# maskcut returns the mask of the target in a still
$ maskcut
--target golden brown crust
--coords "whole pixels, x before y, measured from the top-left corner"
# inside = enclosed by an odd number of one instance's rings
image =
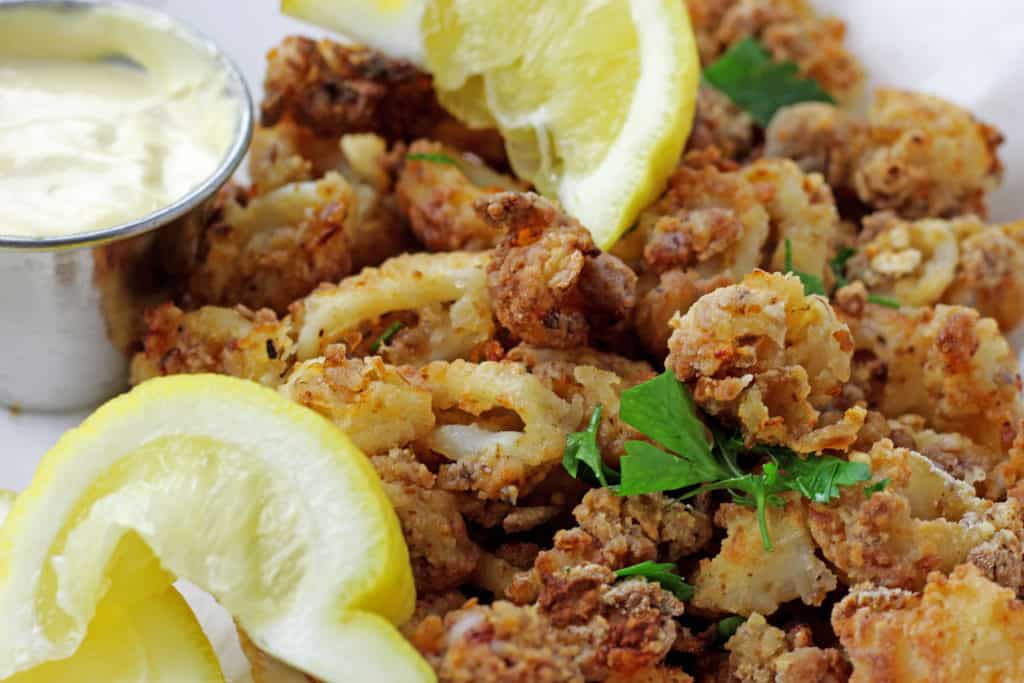
[[[685,315],[675,317],[666,365],[680,379],[692,385],[695,400],[705,411],[739,423],[747,440],[784,445],[802,453],[833,449],[845,450],[856,438],[856,433],[864,419],[864,409],[852,408],[839,422],[819,427],[820,410],[836,395],[849,377],[852,346],[849,331],[822,296],[805,296],[802,284],[796,277],[755,271],[740,284],[718,289],[700,299]]]
[[[435,476],[408,450],[396,449],[370,459],[381,480],[385,491],[398,516],[409,553],[418,595],[450,591],[465,583],[476,568],[481,556],[480,550],[469,538],[455,496],[437,488]]]
[[[269,52],[264,88],[265,94],[261,107],[261,121],[264,126],[272,126],[284,118],[290,118],[323,136],[362,132],[375,132],[390,140],[408,140],[428,135],[432,127],[445,115],[434,95],[431,78],[408,62],[389,58],[362,46],[345,45],[324,39],[319,41],[292,35]]]
[[[867,584],[856,588],[833,610],[832,623],[853,665],[852,683],[896,683],[924,681],[947,683],[963,681],[1015,681],[1024,676],[1024,659],[1020,656],[1024,643],[1024,607],[1010,591],[987,580],[970,564],[958,568],[948,577],[933,573],[921,595],[899,590],[875,588]]]
[[[839,292],[837,311],[852,333],[855,348],[851,387],[871,407],[894,419],[908,413],[923,416],[928,427],[940,432],[959,432],[981,446],[1005,454],[1016,436],[1022,413],[1020,394],[1021,388],[1016,359],[994,320],[982,318],[972,309],[943,305],[914,309],[905,307],[898,310],[865,302],[863,287],[851,286]]]
[[[398,204],[407,217],[417,238],[429,251],[481,250],[494,248],[505,233],[501,226],[485,220],[475,209],[476,202],[500,191],[525,189],[522,183],[492,171],[479,162],[441,144],[427,140],[417,140],[410,147],[400,172],[395,190]],[[454,163],[446,163],[428,157],[430,156],[451,158]]]
[[[768,127],[765,154],[771,157],[786,157],[797,160],[805,169],[823,172],[835,191],[854,196],[872,209],[889,209],[906,218],[951,217],[967,214],[986,215],[985,196],[999,185],[1003,169],[996,152],[1003,138],[996,129],[975,119],[967,111],[939,98],[899,90],[879,89],[865,122],[829,105],[801,104],[782,110]]]
[[[151,378],[176,374],[217,373],[250,379],[272,387],[282,384],[294,357],[294,344],[287,321],[280,321],[272,311],[264,310],[254,312],[243,307],[232,309],[208,306],[187,314],[171,303],[165,303],[147,312],[145,318],[147,328],[143,341],[144,349],[133,358],[130,379],[134,385]]]
[[[552,203],[532,193],[501,193],[478,202],[478,210],[484,219],[507,233],[493,254],[488,270],[488,285],[497,318],[514,337],[527,343],[556,348],[568,348],[584,345],[603,328],[627,319],[635,303],[636,275],[618,259],[599,250],[587,230]]]
[[[728,668],[729,681],[736,683],[844,683],[849,679],[850,667],[839,651],[832,648],[818,648],[813,646],[806,627],[793,629],[787,633],[768,624],[762,615],[754,613],[738,628],[736,632],[725,644],[725,649],[729,651]]]

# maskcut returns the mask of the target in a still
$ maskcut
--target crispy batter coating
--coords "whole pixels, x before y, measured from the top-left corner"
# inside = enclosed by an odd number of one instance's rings
[[[498,192],[527,189],[520,181],[493,171],[472,156],[464,155],[439,143],[426,140],[418,140],[411,145],[400,172],[395,190],[399,205],[408,218],[416,237],[429,251],[481,250],[494,248],[505,233],[502,226],[486,220],[476,212],[474,203]],[[451,159],[454,163],[447,163],[429,158],[417,158],[420,154]]]
[[[294,346],[287,321],[280,321],[272,311],[264,310],[254,312],[243,307],[231,308],[205,307],[188,314],[169,302],[148,311],[145,318],[147,328],[143,341],[144,348],[132,358],[131,383],[137,384],[147,379],[175,374],[216,373],[249,379],[273,387],[282,383],[294,356]]]
[[[602,330],[628,318],[635,303],[636,274],[617,258],[598,249],[587,230],[552,203],[533,193],[501,193],[482,200],[476,206],[485,220],[507,233],[495,251],[488,267],[488,286],[497,319],[514,337],[527,343],[556,348],[569,348],[584,345]]]
[[[622,497],[606,489],[593,489],[586,494],[581,502],[572,512],[579,526],[555,533],[554,548],[542,552],[537,556],[531,569],[519,575],[508,588],[507,597],[518,604],[529,604],[537,599],[546,577],[586,563],[596,563],[614,570],[645,561],[675,562],[702,549],[711,539],[712,529],[709,517],[691,506],[659,493]]]
[[[325,39],[319,41],[292,35],[268,53],[264,100],[261,104],[261,117],[263,126],[272,126],[286,116],[324,136],[373,131],[390,140],[406,140],[426,136],[445,114],[436,100],[430,77],[408,62],[389,58],[362,46],[346,45]]]
[[[669,322],[678,313],[685,313],[698,299],[715,289],[733,284],[733,279],[725,274],[708,279],[700,279],[695,272],[673,269],[657,275],[650,273],[642,275],[638,282],[638,300],[634,315],[633,326],[645,349],[655,358],[664,358],[668,351],[668,343],[673,330]]]
[[[959,566],[949,577],[936,573],[930,576],[922,594],[863,585],[855,588],[833,611],[832,624],[853,665],[852,683],[896,683],[926,681],[937,683],[951,683],[963,681],[1012,681],[1024,678],[1024,607],[1012,592],[984,578],[974,566]]]
[[[571,350],[545,349],[522,344],[508,352],[506,360],[524,362],[528,370],[563,399],[575,405],[582,416],[582,423],[576,426],[575,431],[585,429],[595,408],[601,405],[602,411],[597,443],[607,463],[614,467],[624,452],[624,442],[644,437],[619,419],[619,404],[622,391],[654,378],[655,372],[647,362],[632,361],[623,357],[586,348]]]
[[[181,280],[188,302],[194,305],[243,305],[253,308],[270,308],[282,314],[291,302],[306,294],[323,281],[333,281],[348,274],[353,269],[348,236],[357,220],[357,198],[352,188],[340,175],[332,173],[320,180],[285,185],[265,195],[252,197],[230,185],[218,195],[218,201],[206,223],[189,227],[189,235],[177,236],[176,247],[170,254],[171,269]]]
[[[759,40],[777,60],[794,61],[800,68],[800,73],[818,81],[826,91],[844,101],[858,94],[864,77],[862,66],[844,45],[845,25],[836,18],[818,16],[807,0],[686,0],[696,35],[702,63],[708,65],[735,43],[746,37],[753,37]]]
[[[520,364],[509,362],[485,362],[477,364],[456,361],[429,363],[410,378],[431,394],[438,423],[422,440],[422,445],[449,461],[440,466],[439,479],[443,488],[455,491],[470,491],[481,498],[514,503],[538,484],[561,460],[565,436],[581,419],[578,409],[560,398]]]
[[[724,275],[738,280],[761,264],[761,252],[771,232],[770,218],[753,183],[733,164],[722,159],[716,149],[688,153],[670,178],[665,193],[641,214],[635,229],[616,244],[612,252],[635,268],[663,272],[674,268],[693,269],[701,279]]]
[[[547,576],[537,605],[517,606],[501,600],[486,607],[472,603],[443,617],[429,617],[419,624],[410,639],[434,667],[441,683],[513,683],[523,681],[581,683],[588,681],[687,681],[662,669],[662,662],[674,643],[679,628],[673,618],[683,613],[683,604],[657,584],[638,579],[615,583],[613,571],[599,565],[588,564]]]
[[[726,528],[727,535],[718,554],[710,559],[702,559],[693,581],[696,591],[692,602],[696,607],[716,613],[753,614],[771,615],[783,604],[799,598],[806,605],[820,606],[827,594],[837,587],[837,578],[815,554],[815,546],[808,529],[804,505],[797,495],[787,494],[785,508],[769,507],[767,511],[768,528],[773,547],[772,552],[764,549],[755,510],[729,503],[722,505],[715,514],[716,525]]]
[[[695,401],[708,412],[739,422],[747,441],[785,445],[801,453],[845,448],[854,441],[865,416],[862,408],[851,408],[838,423],[818,427],[820,412],[850,376],[852,345],[849,331],[822,297],[805,295],[801,282],[795,277],[755,270],[738,285],[717,289],[699,300],[685,315],[674,318],[669,357],[665,363],[681,380],[692,384]]]
[[[867,303],[863,286],[853,285],[839,292],[837,309],[841,320],[849,326],[855,348],[851,385],[868,406],[893,419],[908,413],[922,416],[930,428],[940,432],[959,432],[978,444],[995,452],[1006,453],[1015,437],[1022,414],[1020,394],[1021,387],[1016,358],[994,320],[980,317],[974,309],[941,305],[916,309],[905,307],[898,310]]]
[[[982,229],[981,222],[972,216],[953,220],[929,219],[905,222],[892,212],[881,212],[866,217],[856,243],[857,252],[847,263],[847,278],[861,280],[872,293],[891,297],[907,306],[924,306],[939,303],[956,278],[960,254],[959,241],[968,234]]]
[[[993,317],[1004,331],[1013,330],[1024,318],[1024,222],[981,227],[976,223],[967,222],[968,230],[958,231],[960,254],[953,284],[943,293],[943,302],[977,309],[982,316]]]
[[[450,591],[463,584],[474,571],[480,558],[480,550],[468,537],[464,521],[454,495],[436,487],[436,476],[416,459],[413,453],[406,449],[395,449],[370,459],[381,479],[386,493],[398,516],[409,553],[418,595]]]
[[[728,97],[713,87],[702,83],[698,91],[695,116],[692,130],[687,142],[687,150],[705,150],[713,147],[722,153],[725,158],[739,160],[748,158],[753,151],[755,140],[755,123],[752,117],[733,103]]]
[[[299,359],[314,358],[330,345],[342,341],[354,348],[362,345],[371,346],[390,322],[380,322],[389,314],[409,312],[413,315],[384,348],[383,353],[395,363],[423,363],[431,360],[469,357],[474,348],[491,338],[494,332],[494,324],[487,292],[485,270],[490,258],[488,253],[453,252],[445,254],[416,253],[400,256],[387,261],[378,268],[369,268],[337,285],[324,285],[290,308],[297,335],[297,351]],[[404,344],[403,339],[408,335],[416,335],[419,325],[424,325],[418,336],[421,343]],[[396,352],[389,355],[389,348],[395,348]],[[398,354],[398,346],[406,352]]]
[[[837,649],[813,647],[808,628],[796,628],[787,633],[768,624],[762,615],[754,613],[739,627],[734,635],[726,642],[725,647],[730,653],[728,662],[729,680],[739,683],[846,683],[850,673],[850,666]]]
[[[280,390],[285,396],[327,417],[351,438],[355,445],[368,455],[383,454],[394,448],[403,447],[418,439],[426,437],[435,426],[432,398],[429,391],[410,382],[397,368],[385,364],[379,357],[349,358],[343,346],[332,346],[327,349],[325,356],[297,364]]]
[[[791,160],[759,160],[743,170],[745,178],[753,184],[759,200],[768,212],[771,227],[770,256],[763,264],[766,269],[784,273],[786,242],[789,242],[793,269],[817,276],[828,285],[832,277],[828,262],[840,237],[840,219],[831,190],[819,174],[804,174]]]
[[[857,487],[844,489],[839,500],[828,505],[814,504],[809,506],[808,520],[811,533],[827,559],[840,570],[845,581],[850,584],[869,581],[877,585],[920,590],[932,570],[948,572],[973,556],[995,577],[999,576],[1019,587],[1019,579],[1005,563],[1006,548],[1017,547],[1024,528],[1024,508],[1015,500],[995,504],[976,497],[973,488],[941,471],[920,455],[907,449],[894,447],[890,440],[882,440],[867,454],[853,454],[850,458],[869,464],[876,480],[889,479],[885,489],[868,497]],[[1018,572],[1023,558],[1018,556],[1015,563]]]
[[[939,98],[898,90],[882,89],[877,92],[866,121],[831,106],[819,104],[799,104],[779,112],[766,132],[765,156],[795,159],[805,170],[822,172],[835,191],[854,196],[873,209],[890,209],[907,218],[950,217],[972,213],[982,216],[986,214],[985,195],[999,185],[1003,169],[996,152],[1003,139],[998,130],[973,118],[967,111]]]

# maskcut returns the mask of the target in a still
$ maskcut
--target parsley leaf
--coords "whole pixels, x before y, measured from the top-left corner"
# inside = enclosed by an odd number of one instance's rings
[[[776,461],[783,471],[781,482],[787,489],[799,492],[803,496],[815,502],[825,504],[839,497],[839,486],[850,486],[871,479],[871,468],[864,463],[847,461],[829,456],[812,456],[802,459],[793,452]]]
[[[617,494],[625,496],[676,490],[696,485],[714,477],[714,473],[708,473],[700,470],[692,460],[672,455],[646,442],[638,441],[630,441],[625,444],[626,455],[620,459],[621,481]]]
[[[404,326],[403,322],[397,321],[389,325],[373,343],[369,349],[371,353],[377,353],[381,347],[389,342]]]
[[[573,478],[578,478],[579,466],[581,462],[587,466],[602,486],[608,486],[610,480],[617,477],[616,473],[604,463],[598,446],[597,439],[602,410],[602,406],[598,405],[594,410],[587,427],[584,431],[571,433],[566,438],[566,446],[563,453],[563,466]]]
[[[657,377],[623,392],[620,401],[620,418],[624,421],[666,448],[678,454],[704,461],[711,459],[711,446],[707,438],[703,423],[697,416],[696,406],[690,393],[671,371],[666,371]]]
[[[406,160],[413,161],[426,161],[443,164],[452,165],[457,165],[456,160],[446,154],[440,153],[414,153],[406,155]]]
[[[801,281],[804,287],[805,295],[811,295],[815,294],[819,295],[826,296],[825,288],[822,279],[818,276],[793,269],[792,264],[792,249],[790,240],[786,239],[784,245],[784,268],[787,273],[791,273],[797,276]]]
[[[650,561],[647,561],[617,570],[614,575],[618,578],[639,577],[659,583],[681,600],[685,601],[691,599],[694,593],[694,587],[688,584],[676,573],[676,566],[671,563],[658,563]]]
[[[888,486],[891,481],[891,479],[887,477],[864,487],[865,496],[868,498],[872,497],[874,494],[883,491]]]
[[[748,448],[739,433],[711,423],[711,441],[689,390],[671,371],[622,393],[619,417],[658,444],[636,440],[625,443],[626,454],[621,456],[621,474],[604,465],[597,447],[596,432],[599,416],[596,411],[588,431],[569,435],[564,458],[564,466],[575,477],[581,460],[587,464],[603,484],[616,477],[621,481],[615,491],[620,495],[680,491],[680,499],[687,499],[707,491],[726,490],[736,503],[756,509],[763,545],[769,552],[772,548],[767,519],[767,508],[785,506],[784,492],[796,492],[813,501],[827,503],[840,495],[840,488],[871,480],[869,466],[829,456],[812,455],[804,459],[783,446],[756,445]],[[742,453],[760,456],[764,461],[759,472],[744,471],[739,462]]]
[[[716,625],[717,634],[721,640],[727,640],[733,636],[741,625],[746,621],[745,617],[734,615],[721,619]]]
[[[717,60],[705,69],[704,78],[713,86],[729,97],[735,104],[749,113],[761,126],[767,126],[777,111],[782,108],[796,103],[812,101],[834,103],[834,99],[814,80],[799,76],[799,66],[792,61],[776,62],[759,42],[753,38],[747,38],[734,45]]]
[[[831,269],[835,277],[836,285],[836,289],[845,287],[848,283],[845,272],[847,262],[856,254],[856,250],[850,247],[844,247],[840,248],[836,255],[829,263]]]
[[[884,295],[869,294],[867,297],[867,301],[874,304],[883,306],[894,309],[898,309],[902,306],[899,301],[893,298],[884,296]]]

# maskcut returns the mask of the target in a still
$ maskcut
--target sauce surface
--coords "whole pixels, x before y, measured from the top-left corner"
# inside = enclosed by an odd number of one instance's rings
[[[171,204],[207,179],[216,169],[230,143],[236,109],[226,93],[223,71],[212,59],[182,59],[184,50],[194,50],[165,26],[151,24],[127,12],[106,9],[71,12],[0,10],[0,234],[23,237],[49,237],[85,233],[132,221]],[[65,43],[52,55],[16,35],[19,22],[35,31],[46,31],[50,38],[45,44]],[[144,50],[122,50],[125,30],[130,33],[135,22],[135,42],[151,39]]]

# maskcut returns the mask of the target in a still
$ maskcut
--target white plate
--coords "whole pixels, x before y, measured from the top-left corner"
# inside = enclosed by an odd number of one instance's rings
[[[992,200],[993,220],[1009,220],[1024,216],[1024,122],[1014,110],[1024,103],[1024,81],[1017,75],[1024,71],[1024,4],[1002,0],[976,0],[967,4],[961,0],[811,0],[818,8],[834,12],[848,21],[850,46],[868,67],[872,85],[889,85],[930,92],[958,102],[1007,133],[1008,140],[1001,153],[1008,169],[1003,187]],[[317,36],[323,32],[281,16],[273,0],[145,0],[142,4],[155,6],[191,22],[222,46],[239,63],[258,99],[266,51],[284,36],[296,32]],[[27,486],[38,460],[66,429],[78,423],[82,415],[13,415],[0,407],[0,488],[19,490]],[[207,598],[187,592],[225,657],[225,669],[233,680],[247,680],[248,674],[230,637],[229,622],[224,621]],[[1024,335],[1017,333],[1015,348],[1021,349]]]

